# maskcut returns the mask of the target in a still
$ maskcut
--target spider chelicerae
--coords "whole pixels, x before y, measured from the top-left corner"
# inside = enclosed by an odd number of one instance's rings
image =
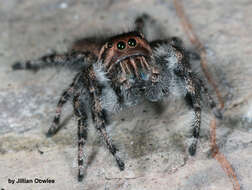
[[[51,126],[48,131],[48,136],[54,135],[59,130],[59,126],[62,107],[68,100],[72,101],[74,112],[78,122],[78,179],[82,180],[84,173],[83,165],[84,161],[83,148],[87,140],[88,118],[91,116],[97,130],[101,135],[107,147],[116,160],[120,170],[124,170],[124,163],[117,154],[118,150],[109,137],[106,127],[108,124],[108,114],[115,113],[122,109],[138,104],[146,100],[152,102],[157,102],[170,95],[175,88],[178,88],[179,96],[183,96],[191,108],[194,112],[194,116],[192,126],[192,134],[193,140],[189,148],[190,156],[195,154],[200,131],[201,115],[201,97],[202,93],[206,95],[209,105],[215,110],[216,116],[220,116],[215,103],[208,93],[206,88],[201,79],[193,73],[189,61],[189,57],[193,53],[184,49],[182,42],[179,38],[174,37],[161,40],[148,41],[143,37],[148,29],[147,21],[152,23],[156,20],[145,14],[135,19],[135,27],[134,31],[113,36],[107,39],[97,38],[87,38],[75,43],[71,51],[64,54],[58,54],[54,53],[47,55],[35,60],[15,63],[12,67],[15,70],[24,69],[36,71],[42,68],[53,66],[65,66],[71,69],[78,71],[71,84],[62,94],[58,102],[54,119]]]

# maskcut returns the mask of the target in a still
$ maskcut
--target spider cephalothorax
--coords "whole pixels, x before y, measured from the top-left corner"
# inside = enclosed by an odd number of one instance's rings
[[[106,129],[107,122],[109,113],[115,113],[121,109],[129,106],[136,105],[145,100],[157,102],[172,94],[184,97],[187,102],[194,112],[194,116],[192,126],[192,133],[193,141],[189,148],[189,153],[194,156],[199,136],[201,117],[201,99],[202,91],[206,95],[212,108],[215,108],[215,103],[208,94],[203,82],[192,72],[188,57],[188,52],[183,49],[181,40],[177,38],[170,38],[163,40],[157,40],[149,42],[144,38],[141,32],[147,30],[145,21],[152,18],[146,15],[136,19],[136,31],[122,34],[111,37],[104,41],[94,37],[82,40],[76,43],[73,47],[74,51],[60,55],[54,54],[47,55],[33,61],[19,62],[13,65],[13,69],[22,69],[37,70],[44,67],[51,66],[65,66],[78,72],[70,86],[64,91],[58,103],[55,116],[52,125],[48,131],[48,135],[53,135],[58,131],[61,112],[63,106],[70,98],[72,101],[75,115],[78,120],[78,152],[79,180],[84,176],[83,164],[84,160],[83,155],[83,148],[87,138],[88,117],[91,117],[97,129],[103,138],[109,150],[115,158],[120,169],[124,170],[124,164],[117,154],[118,149],[113,144]]]
[[[123,34],[110,38],[102,47],[99,54],[99,61],[102,61],[106,69],[109,78],[114,79],[120,84],[117,85],[125,84],[125,88],[131,88],[133,83],[136,84],[137,82],[150,80],[152,71],[156,72],[152,67],[152,54],[152,50],[148,42],[144,39],[143,35],[137,32],[131,32]]]

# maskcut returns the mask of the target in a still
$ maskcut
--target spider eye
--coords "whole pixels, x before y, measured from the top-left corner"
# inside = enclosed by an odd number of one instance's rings
[[[121,41],[117,43],[117,47],[119,50],[123,50],[126,46],[126,44],[122,41]]]
[[[113,46],[112,42],[108,42],[107,47],[110,48]]]
[[[128,45],[134,47],[136,46],[136,40],[132,38],[128,40]]]

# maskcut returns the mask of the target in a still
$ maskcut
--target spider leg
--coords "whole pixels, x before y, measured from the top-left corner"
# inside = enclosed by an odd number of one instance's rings
[[[161,24],[156,19],[149,15],[145,13],[139,16],[135,19],[135,26],[134,30],[138,31],[139,32],[144,35],[145,38],[149,40],[160,39],[162,39],[166,37],[164,29]]]
[[[54,117],[53,121],[47,133],[48,138],[49,137],[57,133],[57,132],[60,128],[59,122],[60,120],[62,109],[64,105],[69,99],[71,96],[73,92],[73,85],[70,85],[70,87],[62,93],[62,94],[58,102],[56,109],[56,113]]]
[[[154,18],[147,14],[142,14],[142,15],[136,18],[135,21],[135,30],[141,33],[148,38],[151,38],[150,45],[152,49],[164,44],[169,44],[177,48],[178,49],[183,49],[183,40],[180,38],[175,36],[171,37],[168,37],[164,34],[163,29],[159,23]],[[196,51],[192,50],[184,50],[184,51],[190,59],[191,60],[200,60],[200,56],[199,55]],[[152,35],[155,34],[155,36]]]
[[[169,44],[176,47],[181,47],[183,46],[183,42],[182,39],[178,38],[180,37],[173,36],[175,37],[166,38],[161,40],[161,39],[151,41],[150,44],[151,47],[154,48],[155,48],[161,45],[168,44]]]
[[[87,140],[87,133],[88,135],[87,128],[87,121],[86,123],[87,117],[82,116],[78,121],[78,179],[80,182],[83,178],[84,174],[84,165],[83,167],[84,159],[84,154],[83,149],[85,144]]]
[[[201,92],[202,88],[201,84],[194,75],[191,70],[190,65],[186,57],[181,56],[184,58],[180,59],[179,63],[177,67],[174,71],[175,75],[177,76],[184,81],[186,93],[185,96],[185,100],[189,106],[193,109],[194,113],[194,117],[192,127],[192,134],[193,140],[189,148],[189,154],[193,156],[196,152],[197,144],[199,137],[201,121]],[[183,51],[179,51],[179,52],[183,55]]]
[[[182,50],[190,60],[200,60],[200,56],[199,53],[192,49],[184,49],[183,46],[183,40],[181,38],[174,36],[172,37],[160,40],[155,40],[150,42],[150,45],[152,49],[157,47],[161,45],[168,44],[172,45],[174,47],[179,50]]]
[[[189,151],[190,155],[195,155],[199,136],[201,121],[201,95],[200,97],[201,90],[201,86],[195,81],[190,72],[186,72],[184,76],[184,80],[186,85],[186,94],[185,99],[190,106],[194,111],[194,120],[192,126],[192,131],[193,141],[189,148]]]
[[[150,20],[151,18],[148,14],[144,14],[140,16],[135,19],[135,30],[137,30],[139,32],[144,34],[144,29],[146,24],[146,20]]]
[[[81,73],[78,73],[75,77],[73,81],[68,88],[64,91],[63,92],[57,104],[56,110],[56,114],[55,115],[52,123],[47,133],[48,138],[49,137],[55,134],[60,129],[60,125],[59,125],[62,109],[64,105],[69,99],[69,98],[73,96],[74,91],[74,87],[76,83],[77,83]]]
[[[84,161],[84,153],[83,149],[85,144],[87,140],[88,131],[87,118],[88,118],[86,112],[82,108],[80,105],[79,98],[79,94],[75,96],[73,100],[74,110],[75,115],[78,117],[78,180],[81,182],[84,176],[84,165],[83,167]]]
[[[89,63],[94,61],[97,57],[92,53],[87,51],[88,52],[83,52],[71,51],[73,52],[62,54],[58,54],[54,53],[48,54],[39,58],[39,59],[34,60],[30,60],[22,62],[17,62],[12,65],[12,69],[15,70],[26,70],[37,71],[43,68],[52,67],[66,67],[72,70],[79,70],[85,66]]]
[[[197,142],[199,137],[201,118],[201,102],[200,104],[201,96],[201,92],[202,90],[207,97],[208,101],[208,102],[216,117],[218,118],[222,118],[222,114],[220,110],[216,108],[216,104],[215,102],[210,95],[209,96],[208,90],[201,79],[197,78],[194,77],[192,73],[188,72],[185,76],[186,87],[187,93],[185,98],[187,102],[193,108],[194,112],[194,118],[192,136],[193,134],[193,141],[189,148],[189,152],[191,155],[195,155],[197,146]]]
[[[107,119],[106,114],[104,109],[102,109],[101,103],[100,101],[101,91],[94,83],[91,88],[92,100],[92,114],[93,120],[96,126],[96,128],[99,132],[111,154],[113,155],[116,160],[118,166],[120,170],[124,170],[124,163],[117,154],[116,154],[118,150],[114,144],[112,142],[106,129]]]
[[[197,144],[199,137],[201,121],[201,95],[202,91],[206,94],[209,103],[212,109],[217,107],[212,97],[209,94],[207,89],[204,84],[202,80],[201,80],[192,72],[190,64],[187,53],[185,51],[182,47],[177,46],[173,46],[175,50],[175,54],[177,58],[178,62],[178,63],[173,69],[174,74],[179,78],[181,79],[185,86],[185,99],[189,106],[193,109],[194,113],[194,117],[192,127],[192,133],[193,141],[190,146],[188,152],[189,150],[190,155],[195,155],[197,146]],[[221,117],[221,113],[215,112],[216,117]]]
[[[108,134],[106,128],[105,124],[100,124],[102,125],[96,125],[97,130],[99,131],[102,137],[105,142],[107,147],[112,155],[113,155],[116,160],[118,166],[121,171],[124,170],[124,163],[118,155],[116,154],[118,150],[115,146],[110,139]],[[104,122],[104,121],[105,120],[103,119],[100,120],[103,120],[99,122]]]
[[[221,110],[218,107],[217,109],[217,105],[213,98],[212,98],[208,92],[208,90],[204,83],[201,79],[197,78],[203,91],[207,98],[208,103],[213,111],[213,112],[215,116],[216,117],[220,119],[224,118],[223,117]]]

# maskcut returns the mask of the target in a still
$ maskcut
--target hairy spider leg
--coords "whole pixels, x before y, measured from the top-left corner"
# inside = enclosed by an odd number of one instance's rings
[[[79,94],[77,94],[73,99],[74,112],[75,114],[78,118],[78,129],[77,133],[78,137],[78,180],[81,182],[84,176],[84,151],[83,151],[85,143],[86,143],[88,134],[88,126],[87,119],[88,119],[85,109],[84,111],[80,105]]]
[[[73,80],[73,81],[68,88],[64,91],[63,92],[57,104],[56,110],[56,114],[55,115],[52,123],[47,133],[48,138],[49,137],[57,133],[57,132],[60,128],[59,122],[60,124],[60,119],[62,111],[62,109],[64,105],[69,99],[69,98],[73,96],[74,92],[74,87],[78,82],[79,78],[81,74],[82,73],[78,73]]]
[[[91,62],[94,62],[97,58],[93,53],[89,52],[85,52],[71,51],[73,52],[62,54],[58,54],[54,53],[48,54],[39,58],[35,60],[30,60],[22,62],[17,62],[12,65],[12,69],[15,70],[26,70],[37,71],[44,68],[53,67],[64,67],[68,68],[72,70],[79,70]]]
[[[147,32],[151,29],[149,27],[151,26],[150,23],[157,23],[157,20],[150,16],[146,14],[142,14],[142,15],[136,18],[135,21],[135,30],[141,32],[145,37],[146,33],[154,33],[152,32]],[[180,38],[176,36],[169,37],[165,36],[162,36],[160,40],[160,38],[149,42],[152,49],[157,47],[163,44],[169,44],[175,47],[180,49],[183,48],[183,40]],[[184,50],[184,51],[190,59],[191,60],[200,60],[200,55],[194,50]],[[160,27],[157,27],[155,31],[157,32],[155,33],[159,33]],[[148,24],[149,22],[149,26]],[[151,28],[153,28],[152,26]]]
[[[197,78],[198,82],[199,81],[201,88],[202,90],[203,88],[203,91],[207,98],[208,103],[213,111],[213,112],[215,116],[216,117],[220,119],[224,118],[223,117],[221,110],[218,107],[217,109],[217,105],[213,98],[210,95],[207,88],[204,83],[201,79]]]
[[[145,14],[144,14],[140,16],[135,19],[135,30],[141,33],[144,33],[144,29],[146,25],[145,22],[146,24],[146,20],[151,19],[149,15]]]
[[[124,170],[124,162],[120,159],[118,155],[116,154],[118,150],[114,144],[112,144],[112,141],[109,136],[106,129],[107,119],[105,111],[101,106],[100,98],[102,90],[102,89],[98,87],[98,81],[97,81],[94,79],[90,81],[91,85],[91,89],[92,107],[92,114],[93,120],[95,124],[96,128],[100,133],[100,134],[105,142],[107,147],[116,160],[118,166],[121,171]]]
[[[188,74],[185,74],[184,78],[186,85],[186,89],[187,93],[185,98],[194,111],[194,120],[192,126],[192,131],[193,141],[189,148],[189,151],[190,155],[195,155],[197,146],[197,144],[199,137],[201,121],[201,111],[200,92],[200,86],[193,78],[190,72],[186,73]]]
[[[47,135],[48,137],[53,135],[56,134],[60,127],[60,125],[59,124],[62,111],[62,109],[64,105],[69,99],[71,96],[73,92],[73,85],[71,85],[68,89],[63,92],[58,102],[56,109],[56,113],[54,117],[53,121],[47,133]]]
[[[84,161],[84,153],[83,149],[85,144],[87,140],[87,136],[88,132],[87,127],[87,117],[82,115],[80,119],[79,117],[78,124],[78,180],[81,181],[83,179],[84,175],[84,169],[83,165]]]

